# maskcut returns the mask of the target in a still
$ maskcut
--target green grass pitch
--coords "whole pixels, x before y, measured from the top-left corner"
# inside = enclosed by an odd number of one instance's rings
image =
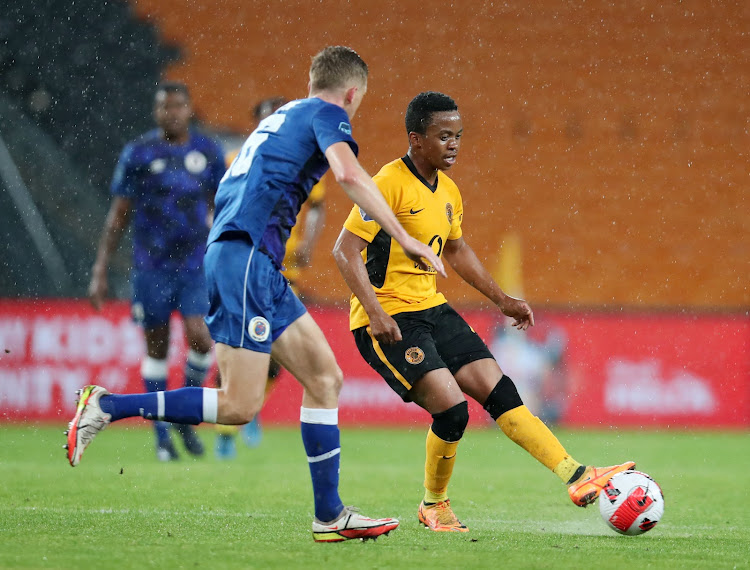
[[[0,426],[0,568],[456,568],[655,568],[750,568],[750,439],[747,433],[658,431],[559,431],[560,439],[577,459],[604,465],[632,459],[659,482],[665,494],[666,514],[653,531],[638,537],[624,537],[607,530],[596,507],[574,508],[558,479],[495,429],[468,431],[461,445],[450,491],[454,509],[471,531],[465,534],[432,533],[419,526],[415,515],[422,493],[425,425],[411,430],[342,429],[341,496],[347,504],[356,504],[369,516],[397,516],[402,526],[378,541],[317,544],[311,540],[312,500],[308,469],[297,429],[267,427],[262,445],[255,450],[239,445],[236,460],[222,463],[212,456],[214,433],[211,427],[198,428],[208,450],[207,458],[160,465],[154,458],[151,432],[137,423],[112,426],[95,440],[76,469],[68,466],[62,447],[64,426]]]

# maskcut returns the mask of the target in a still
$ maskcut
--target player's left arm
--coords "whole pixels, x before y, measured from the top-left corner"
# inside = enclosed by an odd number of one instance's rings
[[[310,261],[311,255],[316,245],[324,227],[326,210],[324,199],[310,203],[305,213],[304,224],[304,231],[301,242],[294,253],[294,261],[298,267],[307,267]]]
[[[484,295],[496,305],[505,315],[514,319],[513,326],[521,330],[525,330],[534,325],[534,319],[532,309],[525,300],[512,297],[506,294],[495,281],[463,237],[447,240],[443,253],[443,256],[461,278]]]

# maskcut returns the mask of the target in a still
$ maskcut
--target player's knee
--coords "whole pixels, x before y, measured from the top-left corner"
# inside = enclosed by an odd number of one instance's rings
[[[493,419],[496,420],[503,414],[508,411],[523,405],[523,402],[514,383],[507,375],[503,375],[488,397],[483,406]]]
[[[433,421],[431,428],[435,435],[444,441],[449,442],[455,442],[461,439],[465,430],[469,420],[468,403],[464,401],[442,412],[432,415]]]
[[[240,403],[236,402],[223,407],[221,411],[222,423],[226,425],[242,425],[251,422],[260,410],[261,405],[243,405]]]
[[[242,425],[250,422],[260,410],[263,403],[263,396],[254,396],[246,392],[240,394],[236,393],[229,393],[225,388],[219,389],[218,415],[222,424],[227,425]]]
[[[343,373],[337,365],[333,365],[330,369],[317,374],[305,383],[306,388],[315,396],[322,399],[326,399],[332,396],[338,397],[343,385]]]

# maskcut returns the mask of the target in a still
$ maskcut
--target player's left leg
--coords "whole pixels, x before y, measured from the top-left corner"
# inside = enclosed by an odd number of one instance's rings
[[[184,371],[184,387],[202,387],[213,362],[213,343],[202,315],[185,315],[183,319],[185,333],[189,348]],[[182,437],[186,450],[194,456],[202,456],[204,452],[204,447],[194,428],[186,424],[175,424],[175,427]]]
[[[167,390],[168,364],[167,356],[170,339],[170,333],[169,322],[151,326],[145,323],[144,332],[147,353],[141,364],[141,374],[146,391],[152,393]],[[156,453],[158,461],[173,461],[179,459],[179,455],[176,450],[169,431],[170,423],[154,419],[153,424],[156,441]]]
[[[371,519],[362,515],[355,509],[345,507],[339,495],[340,435],[338,424],[338,397],[343,381],[343,375],[335,360],[334,354],[321,330],[309,314],[306,312],[288,325],[274,342],[272,348],[272,357],[292,374],[302,385],[304,389],[300,416],[302,437],[308,460],[314,494],[315,516],[312,527],[314,541],[331,542],[357,538],[374,538],[395,529],[399,524],[397,519]],[[294,303],[289,300],[290,312]]]
[[[621,465],[602,468],[588,467],[575,460],[566,450],[549,428],[524,405],[513,382],[508,376],[504,375],[494,359],[483,359],[469,363],[456,372],[456,377],[463,391],[483,405],[486,410],[506,435],[554,473],[567,485],[571,499],[576,505],[584,507],[594,502],[607,481],[617,473],[635,467],[635,462],[627,462]],[[499,376],[500,380],[493,385],[493,379]]]

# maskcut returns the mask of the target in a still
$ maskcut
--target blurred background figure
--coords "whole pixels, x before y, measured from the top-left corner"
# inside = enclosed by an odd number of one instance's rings
[[[141,374],[146,390],[152,392],[166,390],[168,372],[168,352],[170,341],[170,317],[174,310],[182,315],[189,350],[184,371],[184,386],[201,386],[212,363],[212,340],[203,319],[208,310],[208,298],[202,264],[216,189],[225,170],[222,149],[216,141],[190,128],[193,111],[187,87],[183,83],[165,82],[158,87],[154,95],[153,117],[157,127],[126,145],[121,154],[111,184],[113,198],[100,240],[89,286],[89,297],[95,308],[100,309],[108,292],[108,268],[110,259],[133,215],[133,226],[132,317],[143,328],[147,352],[141,366]],[[156,456],[161,462],[179,459],[171,438],[168,423],[155,421]],[[187,451],[196,457],[204,454],[203,446],[191,425],[174,426],[180,434]]]
[[[304,301],[304,293],[299,286],[301,277],[310,263],[315,246],[318,241],[325,223],[325,198],[328,175],[325,175],[312,189],[307,201],[303,204],[297,224],[293,227],[288,240],[283,273],[290,283],[295,293]],[[236,441],[237,427],[216,425],[218,433],[215,446],[216,457],[223,459],[230,459],[236,456]],[[288,102],[284,97],[274,96],[260,101],[253,109],[254,129],[263,120]],[[253,420],[242,428],[242,439],[248,447],[257,447],[262,442],[262,430],[259,412]],[[270,364],[268,382],[266,386],[266,399],[268,398],[281,371],[281,367],[272,359]],[[225,166],[229,167],[238,154],[238,148],[227,155]]]

